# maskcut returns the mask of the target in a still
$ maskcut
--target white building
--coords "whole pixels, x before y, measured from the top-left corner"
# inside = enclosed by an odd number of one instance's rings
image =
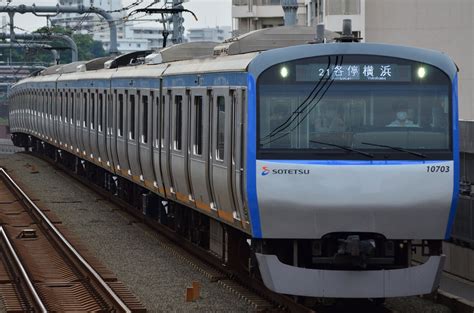
[[[220,26],[222,27],[217,26],[212,28],[197,28],[189,29],[187,36],[189,42],[206,41],[221,42],[231,37],[232,36],[231,27],[229,26]]]
[[[131,26],[127,25],[125,28],[125,38],[132,38],[136,40],[144,40],[148,41],[148,49],[157,49],[162,47],[163,43],[162,29],[161,27],[141,26]]]
[[[324,23],[327,29],[335,31],[342,31],[342,20],[348,18],[352,19],[353,30],[357,36],[363,36],[365,32],[365,0],[298,0],[297,21],[297,25],[315,26],[319,23]],[[233,0],[232,7],[232,16],[234,20],[234,26],[238,33],[242,34],[253,30],[284,25],[284,13],[280,0]]]

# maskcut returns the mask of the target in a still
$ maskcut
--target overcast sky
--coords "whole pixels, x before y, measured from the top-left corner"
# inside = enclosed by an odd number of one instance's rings
[[[186,29],[200,27],[231,26],[232,22],[231,13],[231,0],[191,0],[184,4],[185,8],[194,12],[198,16],[198,21],[195,21],[193,17],[189,14],[184,13],[185,21],[184,25]],[[15,15],[15,25],[28,30],[31,31],[46,25],[46,18],[41,18],[28,13],[23,15],[19,14]],[[59,2],[52,0],[12,0],[11,5],[18,5],[23,4],[30,5],[34,4],[39,5],[55,5]],[[125,6],[135,1],[133,0],[122,0],[123,5]],[[5,5],[7,0],[0,0],[0,5]],[[151,3],[151,0],[144,0],[143,3],[147,4]]]

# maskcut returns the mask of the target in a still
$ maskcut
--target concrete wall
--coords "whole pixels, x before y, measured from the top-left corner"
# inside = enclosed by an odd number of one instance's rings
[[[474,95],[474,1],[469,0],[366,0],[365,7],[365,19],[366,23],[365,36],[365,42],[378,42],[400,44],[433,49],[444,52],[451,56],[460,68],[459,81],[460,119],[469,120],[474,120],[474,109],[473,105]]]

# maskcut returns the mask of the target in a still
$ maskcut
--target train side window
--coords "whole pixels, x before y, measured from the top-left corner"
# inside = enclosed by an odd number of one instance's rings
[[[53,100],[52,92],[47,92],[47,98],[49,109],[49,117],[51,121],[53,118],[53,103],[52,98]]]
[[[91,116],[90,126],[93,131],[95,128],[95,111],[96,105],[95,101],[96,97],[95,97],[96,95],[94,91],[92,91],[90,95],[91,95],[90,101],[91,105],[91,110],[90,108]]]
[[[225,144],[225,97],[223,96],[218,96],[217,99],[217,128],[216,157],[219,160],[224,160]]]
[[[194,137],[195,135],[194,142],[194,154],[199,156],[202,155],[203,130],[203,97],[201,96],[195,96],[194,98],[195,114],[195,125]]]
[[[176,95],[175,98],[175,129],[174,148],[175,150],[180,151],[182,148],[182,105],[183,97],[180,95]]]
[[[102,132],[103,126],[103,104],[104,94],[100,93],[98,95],[98,131],[101,132]]]
[[[118,132],[118,136],[122,137],[123,135],[123,107],[124,103],[123,94],[119,94],[118,98],[119,100],[119,105],[118,116],[117,118],[119,127]]]
[[[69,119],[69,93],[67,92],[65,92],[65,107],[64,122],[67,123]]]
[[[71,104],[70,111],[70,123],[72,126],[74,119],[74,107],[75,109],[74,102],[74,94],[75,96],[73,89],[70,93],[70,106]]]
[[[135,95],[130,95],[130,115],[129,113],[130,122],[129,127],[130,125],[129,138],[130,140],[134,140],[135,138]]]
[[[107,125],[108,133],[112,135],[113,133],[113,105],[114,103],[109,99],[108,103],[107,104],[108,111],[107,116]],[[116,100],[117,96],[116,92],[114,92],[114,100]],[[112,95],[108,96],[111,97]]]
[[[160,96],[157,96],[156,99],[156,116],[157,120],[156,127],[155,132],[156,130],[156,139],[155,146],[158,147],[159,147],[160,138],[161,120],[161,114],[162,116],[161,110],[162,104],[161,106]]]
[[[88,103],[87,98],[88,94],[87,93],[83,93],[84,108],[83,125],[84,128],[87,128],[88,124]]]
[[[62,108],[63,104],[63,92],[60,92],[59,95],[59,122],[62,122],[63,112]]]
[[[161,143],[161,147],[164,148],[165,142],[165,109],[166,97],[164,94],[162,97],[160,112],[160,127]]]
[[[145,145],[148,141],[148,99],[149,99],[147,95],[142,95],[142,104],[143,108],[142,113],[142,120],[141,122],[143,126],[142,127],[142,143],[145,143]]]
[[[80,92],[77,92],[76,95],[75,107],[76,125],[78,127],[80,127],[81,120],[80,111],[81,113],[80,107],[81,109],[81,103]]]

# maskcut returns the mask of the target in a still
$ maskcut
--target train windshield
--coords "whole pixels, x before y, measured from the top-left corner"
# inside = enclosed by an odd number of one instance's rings
[[[258,80],[258,101],[257,110],[258,122],[257,133],[258,157],[265,159],[452,159],[451,120],[452,113],[451,96],[451,82],[447,75],[434,66],[403,59],[373,56],[346,55],[344,56],[329,56],[298,60],[276,65],[265,71]]]

